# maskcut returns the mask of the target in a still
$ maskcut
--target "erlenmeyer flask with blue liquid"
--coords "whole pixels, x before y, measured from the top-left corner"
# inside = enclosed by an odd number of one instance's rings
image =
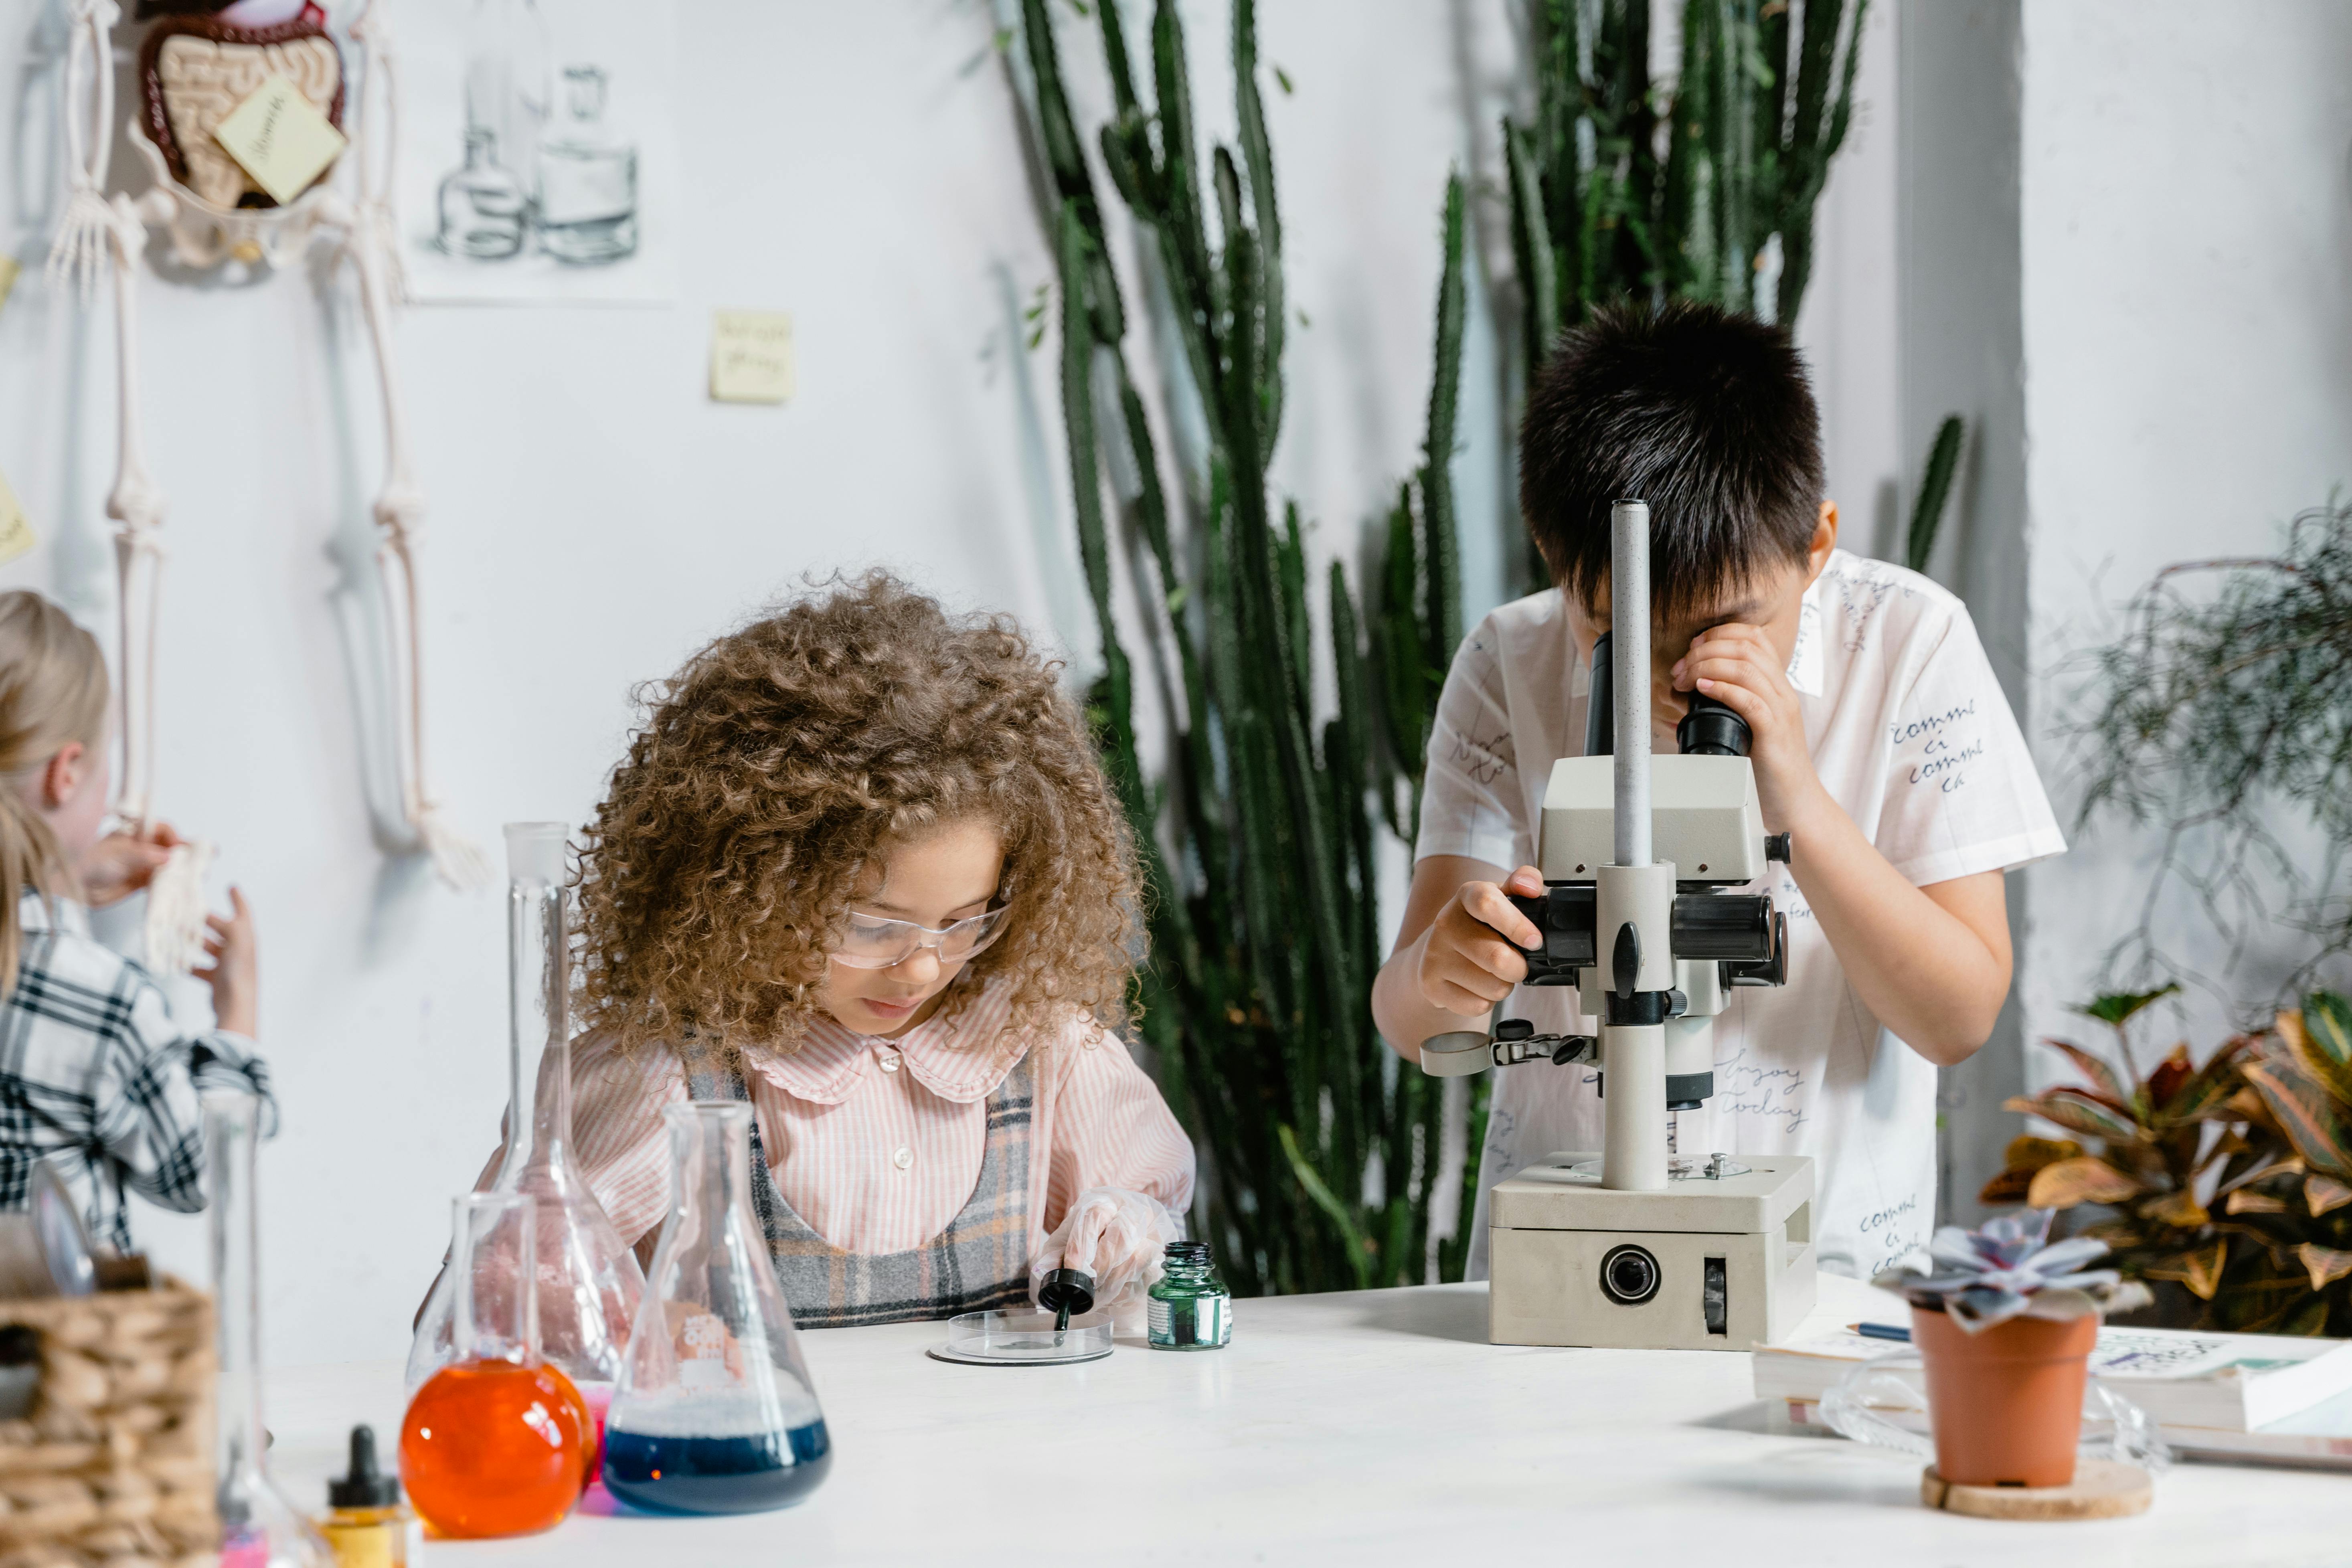
[[[821,1483],[832,1459],[827,1428],[800,1352],[793,1323],[750,1200],[749,1103],[728,1100],[693,1102],[667,1109],[673,1159],[670,1204],[607,1420],[602,1477],[613,1496],[637,1507],[664,1512],[718,1513],[755,1511],[795,1503]]]

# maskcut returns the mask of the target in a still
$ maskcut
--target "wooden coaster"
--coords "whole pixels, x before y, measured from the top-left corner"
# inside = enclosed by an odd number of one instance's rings
[[[1954,1485],[1943,1480],[1931,1465],[1922,1472],[1921,1499],[1927,1506],[1956,1513],[1989,1519],[2042,1521],[2086,1520],[2123,1517],[2146,1511],[2152,1503],[2152,1487],[2148,1471],[2117,1461],[2085,1459],[2079,1461],[2072,1484],[2060,1488],[1984,1487]]]

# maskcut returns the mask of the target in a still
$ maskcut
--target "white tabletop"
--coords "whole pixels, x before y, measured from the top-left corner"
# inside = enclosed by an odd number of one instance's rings
[[[2154,1510],[2136,1520],[2064,1524],[1996,1523],[1932,1512],[1917,1503],[1918,1461],[1838,1439],[1779,1432],[1753,1396],[1746,1353],[1520,1349],[1487,1345],[1483,1285],[1243,1300],[1229,1349],[1177,1354],[1123,1345],[1107,1361],[1063,1368],[953,1366],[923,1354],[944,1336],[938,1323],[811,1332],[803,1338],[836,1450],[832,1474],[808,1502],[780,1513],[692,1520],[581,1514],[535,1539],[428,1545],[432,1563],[697,1568],[701,1564],[1091,1564],[1108,1562],[1408,1563],[1458,1568],[1466,1550],[1483,1560],[1634,1568],[1791,1564],[1916,1568],[2352,1563],[2352,1476],[2182,1464],[2158,1479]],[[390,1457],[401,1411],[399,1366],[387,1362],[284,1370],[267,1384],[276,1473],[298,1503],[317,1507],[352,1423],[373,1421]],[[1824,1276],[1819,1323],[1901,1311],[1862,1284]]]

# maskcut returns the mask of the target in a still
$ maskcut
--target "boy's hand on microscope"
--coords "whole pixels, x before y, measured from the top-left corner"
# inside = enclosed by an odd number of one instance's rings
[[[257,938],[251,910],[237,888],[229,888],[233,913],[228,918],[208,913],[205,920],[210,931],[204,947],[213,962],[211,967],[194,971],[195,977],[211,986],[217,1027],[227,1031],[256,1037],[257,1016]]]
[[[182,840],[169,824],[154,823],[141,834],[120,832],[103,837],[89,847],[80,869],[85,892],[90,908],[107,907],[147,887]]]
[[[1739,623],[1725,623],[1700,633],[1671,672],[1677,691],[1696,691],[1725,703],[1748,721],[1751,733],[1750,756],[1766,825],[1771,831],[1786,831],[1822,791],[1810,757],[1799,697],[1786,676],[1786,658],[1760,628]]]
[[[1484,1015],[1528,974],[1522,948],[1537,947],[1543,938],[1535,926],[1509,902],[1507,895],[1539,896],[1545,889],[1539,870],[1522,865],[1501,884],[1483,881],[1465,882],[1445,904],[1423,938],[1416,979],[1423,998],[1435,1007],[1462,1016]]]

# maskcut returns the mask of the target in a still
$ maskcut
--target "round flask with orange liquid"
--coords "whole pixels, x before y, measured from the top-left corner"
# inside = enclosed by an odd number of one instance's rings
[[[553,1527],[572,1510],[588,1480],[595,1446],[593,1419],[578,1390],[562,1372],[541,1360],[536,1341],[535,1270],[519,1263],[534,1256],[535,1202],[527,1194],[492,1193],[458,1198],[450,1269],[457,1342],[464,1357],[431,1375],[412,1398],[403,1426],[398,1457],[402,1481],[415,1512],[438,1534],[448,1537],[495,1537],[534,1533]]]

